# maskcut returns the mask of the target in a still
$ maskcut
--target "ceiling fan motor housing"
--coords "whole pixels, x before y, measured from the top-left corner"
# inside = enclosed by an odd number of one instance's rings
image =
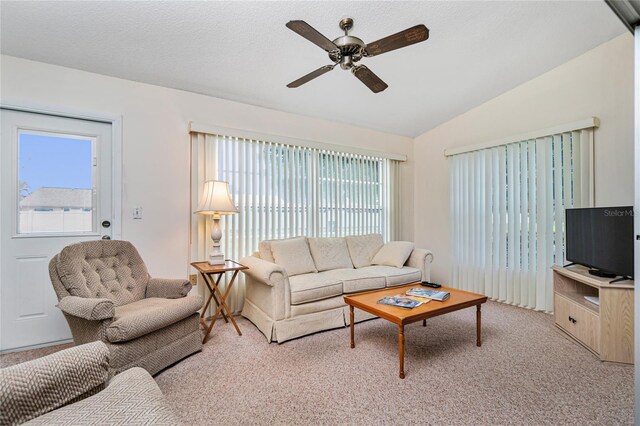
[[[350,69],[354,63],[362,59],[364,50],[366,44],[360,39],[356,37],[347,35],[334,39],[333,42],[339,49],[329,52],[329,58],[335,63],[340,63],[341,69]]]

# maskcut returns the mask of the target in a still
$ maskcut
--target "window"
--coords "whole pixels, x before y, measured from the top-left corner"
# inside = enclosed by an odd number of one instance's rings
[[[388,240],[392,231],[390,220],[389,168],[393,166],[391,160],[381,158],[228,137],[214,137],[211,142],[213,146],[212,158],[215,158],[216,178],[229,182],[232,196],[241,213],[226,218],[227,245],[234,244],[250,250],[256,249],[259,240],[285,238],[299,235],[331,237],[378,232],[383,234]]]
[[[300,236],[319,237],[333,237],[380,232],[386,240],[394,239],[397,227],[396,213],[397,209],[398,161],[380,157],[249,139],[192,133],[192,150],[194,170],[192,186],[193,204],[196,208],[204,180],[217,179],[229,182],[230,192],[240,214],[223,216],[224,235],[222,240],[223,250],[228,258],[239,259],[256,251],[260,241]],[[209,221],[201,217],[196,217],[192,230],[194,237],[192,255],[194,259],[206,258],[210,248]],[[232,295],[231,309],[237,311],[241,307],[242,295]],[[237,291],[242,292],[242,278]]]
[[[464,289],[485,294],[493,299],[545,311],[553,310],[551,265],[565,263],[564,238],[564,208],[590,206],[594,200],[591,168],[593,137],[592,129],[564,133],[453,155],[451,162],[451,204],[452,282]]]
[[[94,174],[95,138],[72,135],[21,130],[18,135],[18,170],[17,207],[18,211],[17,230],[19,234],[62,233],[96,232],[96,221],[93,216],[94,198],[93,194]]]

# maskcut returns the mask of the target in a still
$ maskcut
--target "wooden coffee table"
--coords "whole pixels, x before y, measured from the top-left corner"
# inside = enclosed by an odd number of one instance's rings
[[[476,306],[476,326],[477,338],[476,345],[481,347],[481,305],[487,301],[487,296],[442,286],[439,290],[450,292],[450,297],[443,302],[433,300],[416,308],[410,309],[376,303],[385,296],[393,296],[401,294],[414,287],[420,287],[420,282],[406,285],[344,296],[345,303],[350,306],[350,326],[351,348],[355,348],[354,333],[354,307],[387,320],[398,325],[399,337],[398,336],[400,370],[399,375],[400,379],[405,379],[404,364],[404,326],[421,320],[426,327],[426,319],[469,307]]]

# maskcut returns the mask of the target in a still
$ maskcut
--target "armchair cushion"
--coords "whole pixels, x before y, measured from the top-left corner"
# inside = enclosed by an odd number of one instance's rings
[[[348,248],[350,257],[355,268],[359,268],[369,266],[371,265],[371,261],[374,256],[384,245],[382,234],[367,234],[369,235],[353,236],[347,236],[346,241]]]
[[[109,298],[117,305],[123,305],[144,298],[146,287],[149,280],[149,275],[145,265],[135,247],[130,243],[126,241],[113,240],[109,241],[98,240],[79,243],[65,247],[58,256],[57,271],[61,281],[70,295],[87,298]]]
[[[189,280],[179,279],[169,279],[151,278],[147,285],[145,298],[167,298],[172,299],[185,297],[190,292],[192,285]]]
[[[108,349],[103,342],[94,342],[75,347],[34,360],[0,370],[0,424],[20,424],[86,396],[94,394],[104,389],[109,378]]]
[[[70,315],[88,320],[101,320],[111,318],[114,316],[115,311],[113,301],[105,298],[97,298],[93,299],[74,296],[66,296],[61,300],[57,306],[65,313]]]
[[[129,304],[116,307],[113,322],[106,328],[106,337],[109,342],[121,342],[128,341],[166,327],[190,316],[198,311],[202,306],[202,299],[198,296],[188,296],[177,299],[155,298],[143,299]]]

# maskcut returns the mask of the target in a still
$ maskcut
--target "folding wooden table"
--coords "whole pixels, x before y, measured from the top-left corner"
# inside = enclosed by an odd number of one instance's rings
[[[203,338],[203,344],[207,341],[212,328],[219,316],[222,315],[226,323],[231,321],[240,337],[242,334],[227,305],[226,300],[234,283],[239,271],[249,269],[248,267],[231,260],[226,260],[224,264],[218,265],[210,265],[207,261],[190,263],[201,275],[210,292],[209,296],[200,315],[200,322],[205,329],[205,334]],[[209,324],[207,325],[204,317],[209,306],[212,300],[216,302],[217,308]],[[220,290],[219,285],[222,278],[227,272],[233,272],[232,277],[227,286],[224,295]],[[217,279],[213,278],[217,275]]]

